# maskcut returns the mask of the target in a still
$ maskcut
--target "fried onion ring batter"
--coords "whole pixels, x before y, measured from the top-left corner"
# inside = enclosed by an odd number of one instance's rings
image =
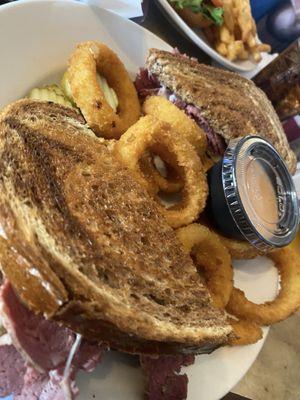
[[[226,309],[233,315],[243,319],[248,319],[260,325],[270,325],[285,319],[298,310],[300,306],[300,262],[299,253],[300,249],[296,240],[295,243],[269,254],[269,256],[274,262],[281,276],[281,288],[275,300],[266,302],[262,304],[257,304],[247,299],[244,292],[240,289],[234,288],[231,295],[229,302]]]
[[[150,178],[153,183],[153,192],[156,193],[160,192],[171,193],[176,193],[180,191],[183,187],[183,183],[178,175],[174,169],[170,166],[165,164],[165,167],[167,171],[166,178],[159,172],[157,168],[154,164],[154,156],[149,153],[142,156],[140,162],[140,166],[143,173]]]
[[[161,96],[152,96],[147,98],[143,104],[142,109],[145,115],[150,115],[162,121],[170,124],[174,130],[187,139],[192,145],[199,156],[203,155],[206,150],[207,146],[207,141],[206,136],[204,132],[197,124],[194,120],[187,116],[185,112],[181,110],[175,105],[171,102],[165,98]]]
[[[205,226],[198,224],[191,224],[191,225],[178,229],[177,234],[186,252],[191,254],[200,273],[202,272],[215,306],[221,308],[225,308],[229,300],[233,287],[233,270],[231,264],[231,258],[229,253],[216,234]]]
[[[228,345],[232,346],[247,345],[255,343],[262,338],[263,334],[262,330],[260,326],[250,321],[246,320],[236,320],[232,318],[228,318],[228,321],[231,325],[233,329],[233,337],[229,339]]]
[[[104,44],[94,41],[89,41],[79,44],[76,48],[69,61],[69,67],[66,73],[66,77],[74,101],[81,111],[89,126],[98,136],[102,136],[106,138],[118,138],[133,124],[137,121],[140,115],[140,106],[137,94],[134,86],[123,64],[116,54]],[[116,93],[118,100],[118,109],[116,113],[107,101],[97,79],[97,72],[107,80],[109,86],[113,88]]]
[[[259,255],[259,251],[247,241],[242,241],[225,237],[221,235],[219,235],[220,238],[222,242],[229,251],[230,254],[232,258],[237,259],[251,259],[255,258]]]
[[[169,123],[176,132],[186,138],[192,145],[200,158],[203,156],[207,147],[207,139],[205,133],[197,124],[194,120],[187,116],[185,112],[181,110],[171,102],[162,96],[151,96],[146,99],[143,105],[143,111],[145,115],[150,115],[162,121]],[[151,157],[142,160],[142,167],[147,174],[152,173],[154,180],[161,191],[168,193],[178,192],[182,187],[183,183],[179,180],[171,173],[165,178],[157,170],[153,164]]]
[[[153,182],[145,177],[139,165],[139,160],[147,150],[152,151],[160,156],[164,161],[172,166],[184,182],[184,186],[182,190],[182,200],[177,204],[168,208],[164,207],[157,196],[153,197],[157,200],[160,209],[162,213],[166,218],[169,225],[175,228],[191,223],[197,218],[205,206],[208,193],[208,187],[205,173],[203,169],[201,161],[190,143],[183,137],[176,133],[172,128],[170,124],[160,121],[151,116],[146,116],[141,118],[137,123],[130,127],[115,145],[115,153],[122,163],[137,173],[140,181],[149,192],[153,195]]]

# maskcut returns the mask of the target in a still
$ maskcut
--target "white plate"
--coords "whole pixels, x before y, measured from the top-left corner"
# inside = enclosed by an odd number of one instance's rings
[[[192,28],[188,26],[185,22],[177,13],[169,3],[168,0],[156,0],[157,4],[158,4],[165,15],[175,26],[180,31],[200,48],[216,61],[223,66],[234,71],[241,72],[248,72],[257,69],[258,64],[253,62],[249,60],[241,60],[233,62],[222,56],[215,50],[211,46],[205,37],[201,29]],[[272,59],[272,56],[270,56],[266,53],[262,53],[262,58],[264,59],[260,62],[265,65],[264,58],[268,58]]]
[[[95,7],[91,8],[84,4],[72,1],[31,0],[13,3],[0,7],[0,108],[10,102],[23,96],[33,87],[42,83],[49,83],[59,79],[67,65],[67,60],[77,42],[94,39],[105,42],[117,52],[126,65],[129,71],[133,74],[143,65],[149,48],[154,47],[169,50],[169,46],[157,37],[132,22],[123,19],[114,14]],[[211,354],[197,357],[195,365],[187,368],[190,381],[188,400],[217,400],[227,393],[243,376],[256,358],[264,342],[267,330],[265,330],[264,339],[251,346],[220,349]],[[143,381],[140,371],[131,357],[114,353],[109,353],[93,374],[80,374],[79,385],[81,392],[79,399],[133,400],[142,399]],[[241,262],[236,265],[235,276],[237,285],[246,290],[251,299],[258,301],[270,299],[275,295],[277,284],[277,275],[275,269],[268,260],[260,259],[250,262]]]

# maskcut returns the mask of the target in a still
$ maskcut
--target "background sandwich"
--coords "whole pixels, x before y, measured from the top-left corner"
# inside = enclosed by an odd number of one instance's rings
[[[222,1],[220,0],[169,0],[170,3],[175,9],[178,13],[191,27],[200,28],[206,28],[214,24],[217,25],[222,25],[223,21],[223,14]]]

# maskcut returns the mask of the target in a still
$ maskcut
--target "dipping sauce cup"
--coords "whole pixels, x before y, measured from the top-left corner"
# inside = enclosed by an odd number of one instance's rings
[[[247,240],[262,252],[288,245],[294,238],[297,232],[299,224],[299,208],[296,190],[291,176],[282,158],[271,144],[258,136],[249,136],[236,139],[230,141],[223,158],[209,171],[210,199],[210,205],[216,226],[224,235],[241,240]]]

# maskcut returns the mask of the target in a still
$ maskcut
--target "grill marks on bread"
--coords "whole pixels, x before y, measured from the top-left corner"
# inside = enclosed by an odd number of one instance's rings
[[[82,253],[91,255],[95,253],[89,248],[94,245],[84,227],[74,216],[70,210],[67,203],[62,190],[62,181],[58,178],[62,178],[67,172],[65,160],[70,158],[75,165],[83,161],[83,157],[74,151],[71,147],[57,141],[49,139],[45,141],[38,131],[30,129],[24,124],[14,118],[7,118],[4,122],[9,128],[6,143],[0,165],[1,170],[5,172],[5,165],[12,171],[10,177],[14,192],[18,199],[36,210],[37,218],[39,213],[47,212],[51,209],[51,219],[44,220],[45,228],[50,235],[55,234],[59,234],[63,230],[71,240],[73,245],[73,252],[77,253],[78,258]],[[12,132],[19,137],[20,144],[15,143],[15,147],[10,141]],[[98,275],[90,267],[86,272],[93,275],[94,279]],[[55,166],[52,160],[56,161],[60,167]],[[19,139],[14,137],[13,142]]]
[[[105,322],[123,334],[116,334],[114,345],[118,347],[117,338],[132,335],[131,345],[140,338],[162,342],[170,341],[182,343],[178,348],[199,348],[209,341],[209,346],[214,347],[225,341],[231,330],[227,323],[224,315],[213,307],[208,293],[202,283],[190,258],[182,250],[175,234],[159,214],[156,205],[126,170],[115,160],[102,140],[97,138],[86,128],[80,115],[70,109],[49,103],[26,100],[22,100],[8,107],[2,114],[0,121],[0,185],[1,193],[0,200],[7,212],[0,215],[8,239],[17,251],[25,257],[33,253],[47,264],[64,285],[68,295],[60,315],[66,324],[71,324],[71,318],[63,311],[68,309],[68,302],[79,304],[83,311],[79,329],[87,335],[91,329],[84,319],[92,319],[102,326]],[[11,283],[17,287],[23,283],[17,281]],[[43,306],[39,303],[35,309]]]

